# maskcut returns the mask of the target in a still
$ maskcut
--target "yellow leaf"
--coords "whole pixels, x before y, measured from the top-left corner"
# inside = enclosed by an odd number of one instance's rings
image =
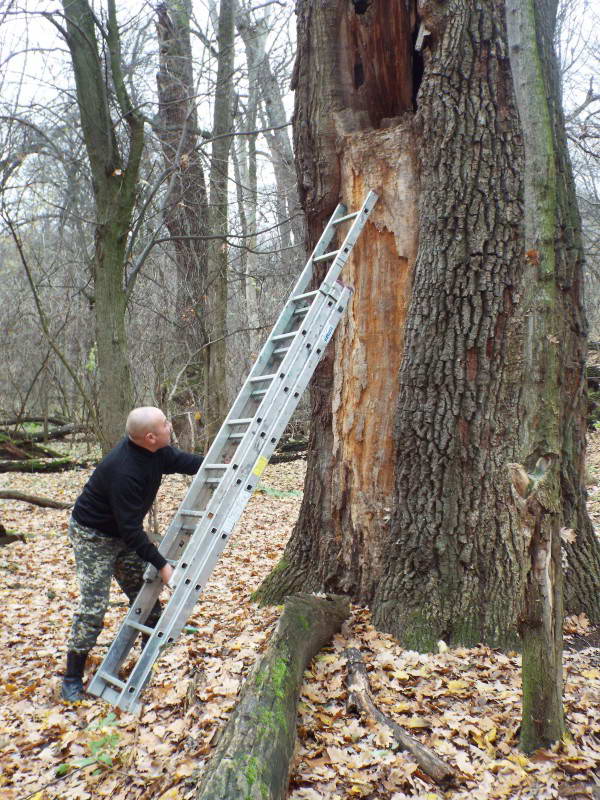
[[[447,687],[449,691],[453,693],[461,691],[465,689],[469,688],[469,682],[462,680],[452,680],[448,682]]]
[[[520,753],[512,753],[508,756],[508,760],[513,762],[517,764],[522,767],[531,767],[531,763],[529,759],[524,755]]]
[[[431,727],[429,721],[421,717],[414,716],[402,722],[402,725],[410,729],[419,729]]]
[[[180,800],[180,795],[178,789],[175,787],[170,788],[172,789],[167,790],[164,794],[160,795],[159,800]]]
[[[411,675],[405,671],[401,670],[397,670],[397,671],[392,672],[392,676],[397,679],[401,681],[405,681],[410,680]]]
[[[176,778],[182,778],[189,777],[194,771],[196,767],[196,763],[190,759],[184,759],[176,768],[174,774]]]
[[[587,670],[582,670],[581,673],[582,676],[591,680],[595,680],[600,679],[600,671],[594,668]]]
[[[390,710],[394,712],[399,714],[406,713],[410,711],[412,707],[410,703],[406,702],[400,702],[390,707]]]

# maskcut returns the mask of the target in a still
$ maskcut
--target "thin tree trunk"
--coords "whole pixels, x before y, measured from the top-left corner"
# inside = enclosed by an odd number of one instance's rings
[[[71,53],[83,134],[92,174],[96,213],[95,258],[93,267],[95,324],[99,378],[98,389],[102,449],[105,453],[122,436],[126,417],[132,402],[132,386],[128,358],[125,319],[127,300],[125,276],[125,255],[132,214],[136,199],[136,187],[144,141],[143,119],[131,105],[122,75],[120,45],[114,0],[108,2],[108,26],[105,32],[108,64],[101,63],[96,37],[96,20],[86,0],[63,0],[66,25],[65,37]],[[127,128],[128,152],[126,161],[121,155],[111,114],[108,86],[105,79],[105,71],[110,71],[113,91]]]
[[[165,221],[173,240],[177,269],[176,313],[183,346],[182,360],[187,364],[181,384],[177,390],[175,408],[169,409],[180,445],[189,450],[191,443],[186,424],[177,425],[183,411],[205,406],[201,396],[204,386],[202,349],[209,343],[206,325],[207,242],[205,238],[208,231],[208,207],[204,174],[198,150],[198,128],[190,38],[191,2],[169,0],[157,7],[157,33],[160,45],[160,70],[157,75],[160,125],[156,129],[160,140],[166,167],[173,170],[168,183],[168,197],[165,203]]]
[[[523,308],[526,316],[521,460],[529,472],[530,485],[520,494],[524,531],[530,554],[525,587],[525,602],[520,627],[523,644],[523,717],[521,727],[521,746],[527,753],[561,739],[565,731],[562,701],[562,667],[563,585],[560,528],[581,514],[572,495],[572,475],[582,464],[573,463],[573,444],[581,454],[582,403],[585,387],[582,355],[585,331],[577,273],[583,259],[568,159],[558,157],[561,149],[565,152],[564,124],[561,117],[558,72],[552,45],[556,10],[555,0],[517,2],[507,0],[506,12],[509,49],[515,90],[524,137],[525,162],[524,177],[525,262]],[[573,383],[563,380],[575,367],[582,369]],[[579,517],[585,526],[576,533],[584,539],[586,518]],[[566,256],[564,243],[569,242],[571,252]],[[575,421],[575,437],[570,430]],[[571,409],[578,409],[573,419]]]
[[[224,135],[232,132],[233,124],[234,25],[235,0],[221,0],[219,14],[217,42],[219,54],[214,98],[213,137],[210,167],[209,214],[211,235],[222,237],[208,242],[208,281],[207,290],[210,315],[210,343],[205,350],[206,359],[205,372],[207,382],[205,394],[207,401],[207,435],[210,440],[219,428],[228,411],[227,374],[226,366],[227,350],[228,262],[228,167],[231,136]]]

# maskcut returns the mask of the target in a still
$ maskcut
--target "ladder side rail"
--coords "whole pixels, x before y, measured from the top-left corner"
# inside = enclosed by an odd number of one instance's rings
[[[369,216],[378,199],[378,195],[374,191],[370,190],[340,247],[338,255],[331,265],[323,281],[322,287],[327,288],[333,284],[338,278]]]
[[[254,472],[250,479],[252,486],[243,491],[233,510],[228,510],[225,519],[215,520],[217,530],[204,554],[202,560],[195,564],[184,584],[176,584],[174,592],[161,617],[160,625],[151,638],[144,653],[123,689],[120,704],[121,708],[128,709],[135,705],[138,696],[145,685],[148,672],[157,657],[162,646],[173,643],[180,633],[199,595],[227,544],[232,531],[244,508],[251,496],[260,476]],[[324,355],[326,345],[330,337],[329,331],[321,332],[323,346],[318,353],[316,347],[311,355],[311,361],[303,371],[295,385],[296,392],[289,395],[284,405],[280,410],[272,428],[273,437],[276,441],[269,440],[263,450],[263,457],[270,457],[316,367]],[[345,308],[351,296],[351,290],[346,289],[343,296],[337,301]],[[335,326],[340,318],[338,314]]]

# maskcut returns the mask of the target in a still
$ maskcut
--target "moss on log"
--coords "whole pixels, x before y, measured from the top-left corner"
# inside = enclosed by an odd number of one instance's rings
[[[0,461],[0,473],[11,472],[55,472],[62,471],[74,468],[81,465],[69,457],[63,457],[51,459],[32,459]]]
[[[304,670],[315,654],[327,643],[349,615],[348,599],[340,597],[318,597],[307,594],[297,594],[286,599],[283,613],[266,652],[249,676],[242,690],[239,701],[222,733],[216,750],[197,788],[196,800],[276,800],[286,797],[289,767],[295,740],[296,706]]]

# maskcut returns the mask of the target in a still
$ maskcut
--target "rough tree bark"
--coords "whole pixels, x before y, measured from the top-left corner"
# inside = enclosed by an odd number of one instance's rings
[[[348,593],[356,600],[371,604],[376,624],[413,648],[430,649],[438,641],[514,645],[523,594],[527,548],[511,498],[506,466],[522,451],[522,424],[529,395],[520,389],[525,371],[523,290],[526,239],[523,224],[523,132],[515,103],[502,0],[471,4],[430,0],[414,5],[388,0],[368,5],[329,1],[318,4],[299,2],[294,128],[300,188],[312,245],[339,197],[354,208],[369,187],[382,196],[343,276],[356,290],[351,307],[312,385],[313,433],[302,511],[281,563],[260,589],[260,597],[269,602],[301,587]],[[580,265],[576,238],[556,242],[570,266],[570,288],[560,298],[567,338],[560,358],[564,389],[557,401],[572,421],[562,440],[561,492],[565,521],[578,532],[567,589],[570,607],[599,618],[600,551],[586,514],[583,481],[582,375],[585,334],[578,280]],[[560,190],[573,209],[574,199],[566,176]]]
[[[208,204],[204,173],[198,149],[198,125],[190,37],[191,3],[187,0],[169,0],[157,6],[157,32],[159,43],[160,70],[157,75],[159,102],[159,124],[156,128],[163,152],[165,166],[172,171],[168,183],[168,196],[165,202],[165,221],[172,239],[177,267],[177,292],[176,311],[184,350],[185,376],[175,395],[175,408],[168,410],[174,418],[174,427],[181,447],[189,450],[192,446],[186,418],[179,415],[186,410],[195,410],[204,406],[201,395],[204,388],[203,351],[209,340],[206,323]]]
[[[523,416],[521,420],[520,457],[530,484],[515,495],[522,513],[523,533],[530,555],[526,568],[524,608],[519,622],[523,648],[523,718],[521,728],[521,746],[527,753],[561,739],[565,732],[562,693],[563,574],[560,527],[573,525],[581,538],[587,520],[578,518],[577,491],[581,494],[583,458],[577,458],[583,443],[583,428],[586,418],[582,340],[572,334],[583,328],[579,306],[582,252],[579,236],[580,224],[576,208],[561,108],[558,68],[552,50],[557,7],[556,0],[506,0],[507,30],[511,65],[524,142],[524,225],[525,247],[523,311],[527,321],[524,344]],[[585,537],[572,558],[570,582],[582,574],[581,559],[589,548]]]
[[[96,213],[95,228],[95,256],[93,269],[95,322],[99,376],[98,389],[102,449],[106,453],[122,436],[126,417],[132,402],[132,385],[127,353],[125,314],[127,305],[125,256],[133,209],[136,201],[136,187],[144,141],[144,123],[142,117],[131,104],[122,75],[120,43],[114,0],[108,0],[108,27],[102,33],[105,43],[106,58],[104,63],[99,54],[96,35],[97,19],[86,0],[62,0],[67,30],[58,25],[68,45],[71,54],[83,135],[91,170]],[[116,99],[119,115],[126,126],[127,156],[123,154],[117,138],[116,124],[111,115],[111,97]]]

